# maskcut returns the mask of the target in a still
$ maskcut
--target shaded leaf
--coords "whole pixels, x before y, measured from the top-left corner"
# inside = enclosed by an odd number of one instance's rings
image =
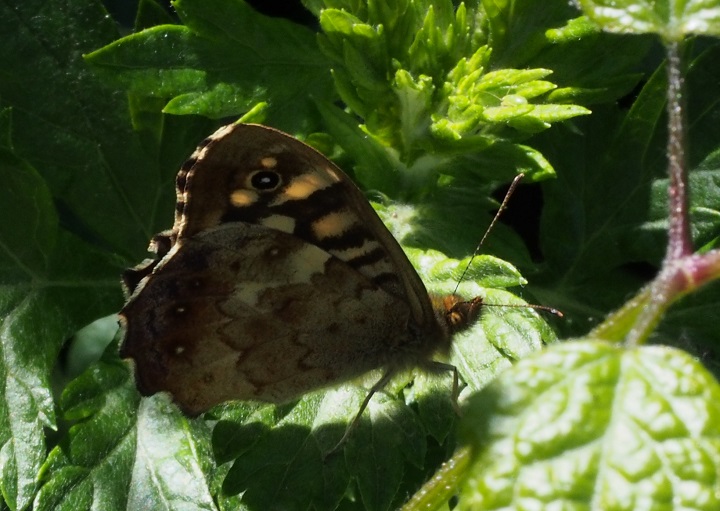
[[[169,100],[163,111],[175,114],[201,114],[212,118],[237,117],[251,109],[258,102],[267,101],[270,105],[268,116],[269,122],[286,129],[296,129],[307,124],[300,120],[313,112],[311,98],[332,100],[328,62],[316,48],[314,36],[308,29],[285,20],[269,18],[258,13],[241,0],[202,2],[195,0],[180,0],[173,4],[185,25],[159,25],[125,37],[88,55],[86,60],[107,80],[127,88],[135,95]]]

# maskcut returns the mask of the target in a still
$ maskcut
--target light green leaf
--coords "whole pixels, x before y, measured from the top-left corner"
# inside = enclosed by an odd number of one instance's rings
[[[627,33],[657,33],[666,41],[679,41],[692,34],[720,35],[720,5],[712,0],[651,1],[645,0],[611,0],[579,0],[578,2],[588,16],[608,31]]]
[[[54,405],[50,387],[50,375],[63,342],[104,307],[118,305],[119,291],[116,279],[106,279],[107,273],[117,272],[105,254],[101,254],[63,231],[58,231],[58,218],[45,182],[34,169],[11,154],[4,152],[0,166],[0,179],[8,185],[0,189],[0,204],[11,206],[13,216],[19,220],[6,222],[0,232],[0,376],[2,391],[0,395],[0,487],[4,499],[16,509],[24,509],[32,500],[37,487],[37,474],[46,451],[43,428],[56,428]]]
[[[136,435],[136,449],[129,493],[127,497],[127,509],[159,509],[191,511],[213,511],[217,509],[214,503],[206,473],[210,467],[205,466],[209,458],[209,430],[203,421],[197,421],[192,428],[175,406],[169,403],[166,395],[156,395],[151,398],[142,400],[137,412]]]
[[[558,345],[523,360],[505,372],[482,392],[472,398],[462,422],[463,435],[477,455],[462,491],[459,509],[551,509],[558,506],[568,510],[602,509],[606,510],[677,509],[716,510],[720,505],[720,388],[716,380],[695,360],[683,352],[663,347],[627,349],[599,342],[585,341]]]

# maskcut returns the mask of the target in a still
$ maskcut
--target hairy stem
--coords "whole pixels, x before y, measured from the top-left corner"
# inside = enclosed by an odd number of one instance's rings
[[[670,183],[669,190],[669,212],[670,220],[668,249],[666,255],[665,266],[679,259],[692,253],[692,248],[689,230],[689,219],[687,189],[687,173],[685,157],[686,145],[685,114],[685,95],[684,78],[682,71],[680,52],[680,42],[670,42],[667,47],[668,58],[667,62],[668,84],[667,96],[668,126],[669,130],[667,152]]]

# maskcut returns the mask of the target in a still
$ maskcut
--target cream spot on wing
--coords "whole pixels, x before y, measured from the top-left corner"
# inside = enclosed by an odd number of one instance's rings
[[[365,240],[362,246],[343,249],[338,249],[330,250],[331,254],[344,261],[348,261],[365,255],[378,248],[382,248],[382,245],[378,242],[374,240]]]
[[[337,237],[357,223],[357,217],[348,210],[342,210],[330,213],[320,218],[312,223],[312,230],[317,239],[321,240],[330,237]]]
[[[258,198],[257,192],[251,190],[243,189],[236,189],[231,193],[230,198],[231,204],[236,207],[246,207],[256,202]]]
[[[230,132],[234,130],[238,126],[235,124],[229,124],[220,128],[209,137],[212,140],[217,140],[222,138]]]
[[[278,154],[282,152],[287,151],[289,150],[286,143],[282,141],[277,143],[269,145],[266,149],[266,152],[271,154],[273,153]]]
[[[260,160],[260,164],[263,168],[268,169],[272,169],[276,167],[278,162],[276,158],[271,156],[266,156],[268,157],[265,157]]]
[[[325,263],[333,256],[313,245],[302,245],[296,250],[287,252],[280,266],[276,265],[273,270],[267,277],[267,279],[255,281],[251,280],[244,281],[235,288],[233,295],[249,306],[254,307],[258,305],[261,296],[270,289],[286,286],[290,284],[307,284],[311,282],[313,276],[325,272]]]
[[[248,282],[244,282],[236,288],[234,295],[238,297],[240,301],[254,308],[258,304],[259,298],[259,294],[261,293],[269,288],[275,287],[272,282]]]
[[[387,260],[384,259],[377,262],[371,264],[369,263],[362,265],[362,267],[359,271],[364,275],[369,278],[374,278],[374,277],[388,273],[394,273],[394,268],[392,264]]]
[[[278,205],[293,200],[300,200],[308,197],[316,191],[330,186],[334,183],[324,176],[316,172],[309,172],[295,176],[286,186],[283,191],[272,203],[273,206]]]
[[[314,274],[325,273],[325,264],[332,256],[321,249],[313,245],[303,245],[297,252],[293,253],[292,257],[288,258],[288,265],[291,269],[293,276],[294,274],[293,282],[308,283]]]
[[[298,250],[288,253],[283,263],[282,268],[269,275],[267,280],[257,281],[246,281],[238,285],[234,293],[242,302],[250,306],[257,306],[260,300],[260,296],[269,289],[295,284],[310,283],[313,276],[325,272],[325,264],[332,256],[315,246],[311,245],[302,245]]]
[[[273,215],[260,220],[259,224],[277,230],[288,233],[293,233],[295,228],[296,222],[293,218],[287,216],[281,215]]]

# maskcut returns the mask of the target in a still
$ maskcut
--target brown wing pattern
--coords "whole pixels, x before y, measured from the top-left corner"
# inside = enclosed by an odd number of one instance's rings
[[[424,286],[401,249],[353,182],[319,152],[283,133],[263,126],[239,124],[223,127],[202,143],[178,173],[175,222],[172,230],[156,236],[150,246],[158,258],[125,273],[124,278],[130,297],[120,315],[126,331],[120,354],[135,361],[138,386],[144,395],[167,390],[187,413],[195,414],[231,398],[283,402],[319,387],[346,380],[378,367],[393,368],[422,363],[438,347],[446,347],[449,329],[438,322]]]
[[[360,190],[345,174],[324,156],[309,146],[279,131],[261,125],[237,124],[223,127],[203,142],[184,165],[177,178],[178,204],[174,229],[179,237],[190,237],[203,230],[224,222],[242,222],[263,225],[293,234],[307,242],[318,246],[347,263],[387,291],[402,297],[410,304],[415,322],[420,328],[431,328],[432,310],[425,287],[396,241],[387,230]],[[281,178],[276,187],[259,190],[253,183],[253,178],[260,180],[265,173],[270,180],[274,174]]]
[[[405,360],[403,346],[413,343],[408,328],[410,313],[407,303],[381,289],[345,263],[294,236],[261,226],[242,224],[225,224],[207,230],[183,242],[182,248],[159,263],[152,278],[144,281],[122,312],[127,327],[121,355],[135,360],[138,385],[143,394],[149,395],[159,391],[169,391],[185,412],[195,415],[216,404],[233,399],[249,399],[273,402],[287,401],[311,390],[349,379],[392,362],[388,358],[397,355]]]

